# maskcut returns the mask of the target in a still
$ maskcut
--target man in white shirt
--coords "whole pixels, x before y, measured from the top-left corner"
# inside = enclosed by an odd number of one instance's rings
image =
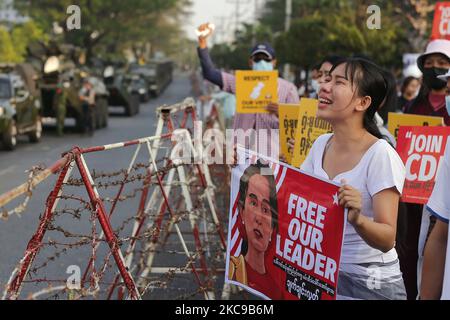
[[[435,299],[450,300],[450,246],[448,242],[450,238],[448,223],[450,218],[450,198],[449,194],[450,182],[450,138],[448,138],[444,157],[438,171],[434,188],[426,209],[438,219],[431,233],[425,249],[421,288],[420,291],[420,299]],[[450,115],[450,71],[438,78],[447,81],[447,90],[446,105],[447,111]]]

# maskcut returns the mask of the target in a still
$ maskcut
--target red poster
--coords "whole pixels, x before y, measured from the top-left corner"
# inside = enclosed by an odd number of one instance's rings
[[[432,31],[431,40],[438,39],[445,39],[450,40],[450,2],[439,2],[436,4]]]
[[[306,174],[295,168],[283,163],[268,159],[238,147],[238,157],[241,164],[233,168],[232,179],[226,274],[226,282],[238,285],[259,296],[267,299],[336,300],[336,291],[345,223],[345,209],[338,204],[338,192],[339,186]]]
[[[444,154],[447,139],[450,134],[450,127],[427,127],[417,126],[412,127],[406,126],[400,127],[399,132],[397,146],[397,151],[405,164],[406,170],[406,178],[403,190],[402,201],[410,203],[426,204],[432,192],[435,183],[436,173]]]

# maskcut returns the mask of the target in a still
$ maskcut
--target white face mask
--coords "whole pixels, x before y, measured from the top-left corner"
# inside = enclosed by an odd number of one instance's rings
[[[271,71],[273,70],[273,66],[272,62],[268,62],[264,60],[260,60],[259,62],[254,62],[252,67],[254,71]]]
[[[311,86],[313,90],[317,93],[318,93],[319,89],[319,83],[318,81],[313,79],[311,82]]]
[[[446,102],[446,107],[448,115],[450,115],[450,96],[448,95],[447,95],[445,100]]]

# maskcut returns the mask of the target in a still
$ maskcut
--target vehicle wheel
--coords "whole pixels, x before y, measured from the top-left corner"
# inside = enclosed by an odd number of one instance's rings
[[[104,100],[102,108],[102,128],[106,128],[108,125],[108,116],[109,118],[108,109],[108,101],[106,100]]]
[[[130,100],[130,103],[126,106],[125,107],[125,115],[129,117],[133,116],[134,114],[133,109],[133,105]]]
[[[99,128],[98,126],[99,122],[99,118],[98,113],[96,110],[91,110],[91,120],[90,118],[91,124],[91,128],[93,128],[93,132],[94,131]]]
[[[16,120],[12,120],[8,128],[7,132],[4,133],[3,138],[3,144],[5,149],[8,150],[14,150],[17,144],[17,127],[15,121]]]
[[[77,114],[75,121],[76,121],[75,127],[77,132],[82,133],[84,132],[84,116],[81,114]]]
[[[134,95],[134,106],[135,114],[139,114],[140,110],[140,102],[139,95]]]
[[[40,117],[37,117],[34,127],[34,130],[30,133],[29,134],[29,138],[30,142],[35,143],[39,142],[41,140],[42,134],[42,121]]]
[[[146,103],[147,102],[151,99],[150,98],[149,92],[145,92],[147,93],[140,95],[140,102]]]
[[[95,112],[93,112],[93,117],[94,129],[99,129],[102,127],[102,123],[101,110],[99,110],[100,105],[99,105],[97,101],[95,108]]]

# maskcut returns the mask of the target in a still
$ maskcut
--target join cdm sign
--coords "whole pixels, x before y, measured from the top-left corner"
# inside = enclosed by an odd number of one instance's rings
[[[431,37],[431,40],[438,39],[445,39],[450,40],[450,2],[437,2],[435,9],[433,25]]]

